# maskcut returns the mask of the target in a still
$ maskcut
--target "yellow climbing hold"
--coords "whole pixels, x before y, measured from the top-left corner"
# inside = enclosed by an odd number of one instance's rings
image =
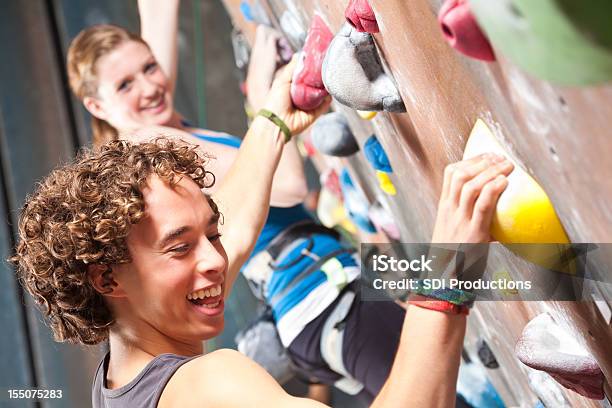
[[[373,119],[377,114],[377,112],[375,111],[365,111],[357,110],[358,113],[360,117],[364,119],[369,120]]]
[[[570,242],[550,200],[540,185],[511,157],[503,149],[487,126],[482,120],[478,119],[470,135],[464,151],[464,160],[485,153],[490,152],[506,156],[513,161],[515,168],[508,177],[509,185],[499,198],[491,229],[493,238],[503,243],[556,243],[565,244]]]
[[[316,212],[320,222],[325,226],[329,228],[333,228],[338,225],[340,226],[345,230],[352,234],[357,234],[357,227],[352,223],[345,210],[341,200],[339,199],[331,192],[326,188],[322,188],[320,192],[318,204]]]
[[[382,171],[376,170],[376,175],[379,183],[379,187],[386,193],[390,195],[396,195],[397,191],[395,187],[388,174],[388,173]]]

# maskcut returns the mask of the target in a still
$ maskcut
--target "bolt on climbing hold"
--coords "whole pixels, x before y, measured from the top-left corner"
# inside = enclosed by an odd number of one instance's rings
[[[494,239],[504,244],[519,243],[538,243],[547,244],[551,243],[566,244],[570,242],[568,237],[547,194],[531,175],[524,170],[519,164],[511,158],[497,141],[488,127],[482,120],[478,119],[471,132],[464,151],[463,159],[469,159],[484,153],[493,153],[507,157],[514,163],[514,169],[508,176],[508,185],[498,200],[492,223],[491,232]],[[532,257],[528,254],[517,254],[537,264],[539,256]],[[525,246],[517,246],[513,249],[530,249]]]
[[[399,227],[395,221],[390,211],[378,201],[369,208],[368,215],[371,222],[380,230],[387,234],[390,239],[396,240],[400,240],[401,236],[400,232]]]
[[[365,142],[363,149],[366,159],[376,172],[376,175],[380,189],[390,195],[396,195],[397,191],[389,175],[393,170],[388,157],[381,143],[380,143],[375,135],[371,135]]]
[[[382,145],[379,141],[376,135],[371,135],[366,141],[363,147],[364,154],[367,160],[374,169],[384,172],[389,173],[393,172],[393,170],[389,159]]]
[[[338,102],[357,110],[375,111],[406,112],[405,107],[395,83],[391,77],[385,73],[372,36],[367,33],[360,33],[348,23],[345,23],[333,39],[326,53],[322,69],[322,78],[326,89]]]
[[[370,120],[374,118],[377,114],[377,112],[375,111],[367,111],[357,110],[358,115],[363,119],[368,120]]]
[[[389,176],[389,173],[382,171],[376,170],[376,175],[380,189],[387,194],[393,196],[397,194],[396,188]]]
[[[333,37],[333,34],[319,15],[314,15],[303,49],[299,54],[298,64],[294,72],[290,93],[293,104],[300,109],[307,111],[315,109],[322,104],[328,93],[324,86],[321,73],[323,60],[327,49]]]
[[[341,112],[332,112],[320,117],[311,128],[311,140],[316,149],[324,154],[341,157],[349,156],[359,151],[359,146],[350,128],[346,118]]]
[[[378,33],[379,29],[375,15],[367,0],[350,0],[345,11],[345,17],[348,22],[360,32]]]
[[[541,0],[536,1],[522,0],[469,0],[470,7],[497,52],[532,75],[559,85],[586,86],[612,81],[612,33],[610,26],[609,17],[612,13],[612,1],[595,1]]]
[[[349,217],[358,228],[364,232],[369,233],[375,233],[376,229],[370,220],[368,214],[369,204],[367,199],[361,190],[358,189],[353,182],[346,168],[344,168],[341,173],[339,179],[344,201],[344,207]]]
[[[549,313],[542,313],[531,320],[525,327],[515,347],[515,354],[522,363],[534,369],[546,372],[560,384],[565,387],[591,399],[604,399],[603,385],[604,376],[595,358],[573,338],[571,334],[562,329],[553,319]]]
[[[438,20],[444,37],[451,47],[467,56],[484,61],[495,61],[496,59],[494,52],[488,40],[481,30],[475,18],[470,9],[469,3],[464,0],[447,0],[440,9],[438,16]]]
[[[240,10],[245,20],[249,22],[253,22],[257,24],[262,24],[268,26],[272,25],[270,21],[265,10],[261,4],[259,0],[255,0],[252,6],[248,1],[244,0],[240,3]]]
[[[493,352],[490,348],[488,344],[485,339],[480,339],[477,343],[477,353],[479,358],[481,362],[486,368],[495,369],[499,368],[499,365]]]

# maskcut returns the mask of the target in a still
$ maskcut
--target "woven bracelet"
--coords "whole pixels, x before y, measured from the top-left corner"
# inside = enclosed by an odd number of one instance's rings
[[[415,292],[416,294],[430,298],[446,301],[459,306],[471,307],[476,297],[473,293],[458,289],[449,288],[439,289],[426,289],[420,281],[419,288]]]
[[[444,300],[435,299],[420,295],[414,294],[409,297],[408,303],[422,308],[443,312],[453,314],[458,314],[469,315],[469,307],[464,305],[457,305],[448,301]]]
[[[266,109],[260,109],[256,116],[262,116],[266,118],[275,124],[281,131],[285,137],[285,144],[290,140],[292,136],[291,132],[289,128],[282,119],[272,112]]]

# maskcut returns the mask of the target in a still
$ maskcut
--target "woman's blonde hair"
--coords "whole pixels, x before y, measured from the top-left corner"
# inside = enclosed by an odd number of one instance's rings
[[[67,67],[69,83],[72,91],[81,101],[88,96],[92,97],[97,95],[98,84],[97,80],[96,65],[99,59],[116,49],[120,45],[128,41],[136,41],[148,47],[147,43],[138,35],[130,32],[118,26],[105,24],[92,26],[80,32],[71,43],[67,55]],[[111,140],[115,140],[119,137],[117,130],[104,120],[92,116],[93,146],[99,146]]]

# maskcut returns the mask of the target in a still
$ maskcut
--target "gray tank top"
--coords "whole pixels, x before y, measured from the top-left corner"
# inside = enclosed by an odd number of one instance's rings
[[[133,380],[124,386],[116,389],[106,389],[106,377],[110,355],[108,352],[97,368],[92,388],[92,402],[93,408],[122,408],[126,407],[151,408],[156,408],[162,393],[168,381],[180,366],[199,356],[188,357],[171,354],[162,354],[153,359]]]

